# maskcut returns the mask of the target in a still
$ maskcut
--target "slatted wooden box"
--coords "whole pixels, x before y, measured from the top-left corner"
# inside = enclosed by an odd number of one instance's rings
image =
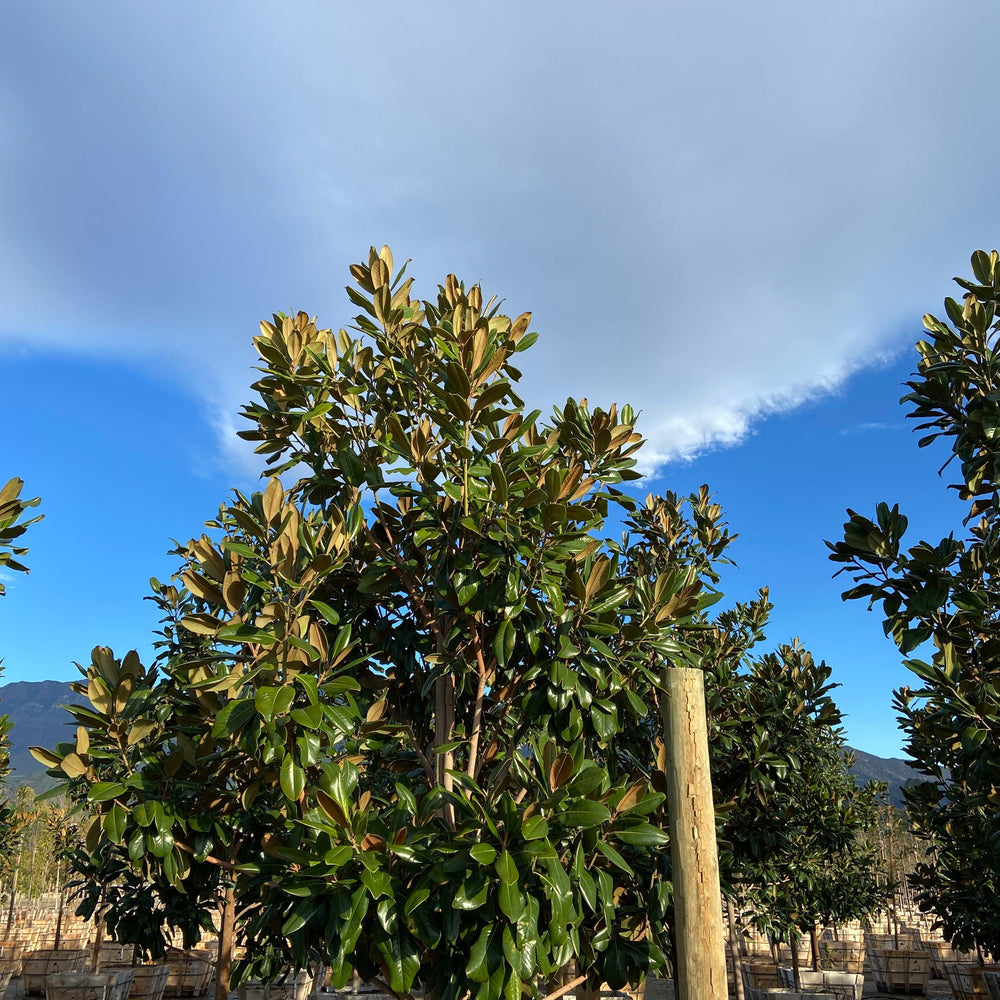
[[[133,974],[132,986],[129,995],[129,1000],[162,1000],[170,970],[168,965],[164,964],[128,966]],[[111,965],[107,970],[124,967]]]
[[[259,981],[252,980],[240,986],[238,990],[239,1000],[307,1000],[313,994],[315,987],[315,978],[310,974],[303,971],[294,976],[289,974],[284,981],[265,984]]]
[[[946,978],[946,964],[979,964],[979,960],[974,954],[954,949],[950,942],[939,940],[925,940],[922,944],[923,948],[928,951],[931,956],[932,973],[939,978]]]
[[[924,951],[900,950],[887,950],[869,947],[869,961],[874,981],[878,990],[885,993],[915,995],[926,995],[930,976],[930,955]]]
[[[830,970],[800,969],[799,974],[800,987],[803,992],[813,993],[817,992],[828,993],[842,1000],[861,1000],[864,986],[864,975]],[[779,973],[783,987],[794,990],[794,972],[792,968],[780,967]]]
[[[951,987],[955,1000],[981,1000],[990,996],[989,988],[984,976],[984,972],[1000,972],[1000,966],[984,966],[967,963],[945,963],[945,973]]]
[[[983,980],[986,986],[989,997],[993,1000],[1000,1000],[1000,971],[997,971],[995,967],[991,967],[983,970]]]
[[[80,949],[40,949],[25,953],[23,960],[23,987],[25,996],[45,996],[45,976],[66,972],[82,972],[86,965],[87,953]]]
[[[819,943],[822,968],[856,974],[863,973],[866,951],[865,945],[862,941],[845,940],[835,941],[822,939]]]
[[[22,974],[24,950],[22,943],[17,940],[0,940],[0,970],[10,970],[12,977],[18,977]]]
[[[46,1000],[128,1000],[133,978],[131,969],[93,974],[89,972],[65,972],[48,975],[45,981],[45,992]]]
[[[208,989],[213,980],[215,972],[214,954],[204,950],[195,949],[184,951],[177,949],[169,949],[167,956],[168,973],[164,991],[165,997],[195,997],[203,995]]]

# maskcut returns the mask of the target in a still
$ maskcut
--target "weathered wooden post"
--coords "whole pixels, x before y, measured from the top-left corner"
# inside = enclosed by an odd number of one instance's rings
[[[676,1000],[727,1000],[726,968],[714,809],[709,762],[703,672],[697,668],[667,667],[664,672],[663,720],[666,746],[666,770],[671,842],[677,951]]]

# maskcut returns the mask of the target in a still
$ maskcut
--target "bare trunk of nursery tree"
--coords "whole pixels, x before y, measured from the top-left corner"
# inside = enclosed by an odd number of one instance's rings
[[[16,864],[11,879],[10,896],[8,904],[7,922],[6,924],[5,937],[10,937],[14,914],[15,899],[18,879],[23,853],[23,843],[19,845]]]
[[[60,948],[64,911],[64,901],[61,883],[61,861],[57,864],[56,875],[56,886],[57,904],[58,908],[54,942],[54,949],[57,950]]]
[[[729,935],[730,950],[732,955],[732,959],[736,1000],[745,1000],[742,976],[742,965],[743,943],[742,936],[737,929],[736,922],[735,907],[731,898],[725,896],[725,903]]]
[[[221,913],[215,1000],[227,1000],[230,992],[230,978],[233,955],[235,911],[235,903],[233,886],[229,884],[226,889]]]
[[[95,934],[90,957],[90,972],[94,975],[99,974],[101,962],[101,952],[104,940],[105,923],[104,919],[105,907],[105,887],[102,887],[95,918]]]
[[[451,792],[454,787],[454,778],[450,772],[455,769],[455,759],[453,749],[438,753],[438,748],[452,741],[455,721],[455,684],[453,676],[445,675],[438,677],[435,683],[435,728],[434,743],[436,784]],[[454,826],[455,818],[454,807],[449,803],[441,812],[448,825]],[[443,639],[439,632],[437,640],[437,647],[439,655],[443,654]]]

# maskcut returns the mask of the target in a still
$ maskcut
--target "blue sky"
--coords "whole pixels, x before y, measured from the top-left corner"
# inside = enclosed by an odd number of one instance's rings
[[[877,754],[899,750],[889,692],[908,679],[874,615],[842,602],[821,542],[838,534],[845,509],[899,499],[918,535],[944,535],[960,515],[935,472],[942,458],[918,451],[897,402],[924,311],[936,311],[974,249],[998,244],[993,172],[999,139],[979,127],[977,95],[992,93],[992,42],[1000,23],[994,4],[970,3],[962,20],[939,4],[912,0],[851,5],[514,2],[498,7],[233,3],[137,5],[99,0],[85,6],[18,5],[4,12],[9,51],[0,70],[0,356],[4,378],[0,478],[20,475],[47,515],[31,534],[31,577],[15,580],[0,607],[0,648],[8,679],[69,678],[94,643],[144,647],[153,621],[145,580],[170,573],[169,538],[195,535],[232,486],[252,487],[254,464],[232,436],[238,409],[247,399],[255,324],[275,310],[305,308],[333,327],[347,322],[346,265],[386,241],[428,291],[449,269],[506,297],[510,312],[532,309],[541,338],[525,370],[528,402],[545,406],[571,395],[631,402],[642,411],[652,488],[685,490],[705,480],[716,490],[740,538],[725,589],[739,599],[768,584],[776,605],[771,641],[799,636],[834,668],[852,742]]]

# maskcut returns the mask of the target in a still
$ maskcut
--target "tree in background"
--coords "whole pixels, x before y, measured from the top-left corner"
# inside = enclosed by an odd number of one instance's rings
[[[865,599],[881,606],[885,630],[905,656],[928,648],[927,658],[910,657],[904,661],[921,686],[897,690],[894,701],[906,739],[906,752],[924,780],[905,790],[908,812],[917,830],[934,848],[930,860],[918,863],[911,878],[921,908],[938,914],[945,934],[959,946],[1000,954],[1000,697],[1000,595],[996,581],[1000,563],[1000,361],[997,304],[1000,299],[1000,254],[977,251],[972,257],[973,280],[955,279],[965,291],[963,302],[945,299],[946,322],[928,314],[923,321],[930,338],[917,342],[920,364],[902,401],[925,434],[918,443],[923,448],[942,438],[948,442],[959,474],[951,485],[969,505],[963,537],[951,533],[936,543],[922,541],[905,550],[902,543],[908,522],[896,505],[878,504],[873,520],[850,510],[843,540],[831,546],[831,557],[857,584],[844,594],[845,599]]]
[[[0,491],[0,570],[29,573],[28,567],[19,560],[29,551],[19,541],[28,527],[43,518],[42,514],[26,520],[26,513],[41,502],[38,497],[28,500],[21,499],[23,481],[17,477],[6,483]],[[4,797],[0,802],[0,871],[9,875],[13,869],[13,861],[17,853],[19,842],[17,817],[8,800]],[[11,726],[10,717],[4,714],[0,716],[0,786],[5,786],[10,772],[10,748],[9,735]],[[0,578],[0,596],[4,596],[6,592],[4,581]]]
[[[757,600],[722,613],[701,638],[710,719],[713,784],[721,816],[720,837],[727,846],[721,853],[723,889],[737,911],[752,912],[758,929],[781,941],[790,941],[826,922],[862,918],[882,908],[888,891],[872,832],[878,821],[880,785],[858,786],[850,771],[850,760],[845,751],[840,712],[832,698],[831,670],[796,642],[762,655],[752,651],[763,639],[771,606],[764,590]]]
[[[209,865],[226,898],[223,936],[254,942],[236,973],[272,976],[283,963],[325,962],[340,986],[356,971],[405,996],[418,980],[435,997],[519,998],[575,958],[592,986],[636,982],[663,963],[667,893],[661,892],[667,824],[659,780],[629,750],[656,737],[647,724],[664,664],[700,662],[688,630],[700,625],[729,536],[706,489],[685,500],[669,495],[640,502],[625,491],[640,443],[632,412],[569,400],[546,423],[523,409],[513,357],[532,344],[528,313],[512,320],[450,274],[433,302],[411,299],[410,284],[385,247],[351,269],[358,286],[348,293],[361,310],[352,333],[321,330],[303,313],[265,323],[256,344],[265,365],[249,433],[278,474],[301,477],[287,489],[273,477],[262,494],[235,497],[206,535],[185,547],[177,584],[157,588],[168,617],[157,671],[98,648],[81,684],[93,707],[80,713],[76,743],[36,753],[93,812],[87,849],[119,844],[146,877],[190,890]],[[604,538],[606,521],[615,510],[629,522],[624,540]]]

